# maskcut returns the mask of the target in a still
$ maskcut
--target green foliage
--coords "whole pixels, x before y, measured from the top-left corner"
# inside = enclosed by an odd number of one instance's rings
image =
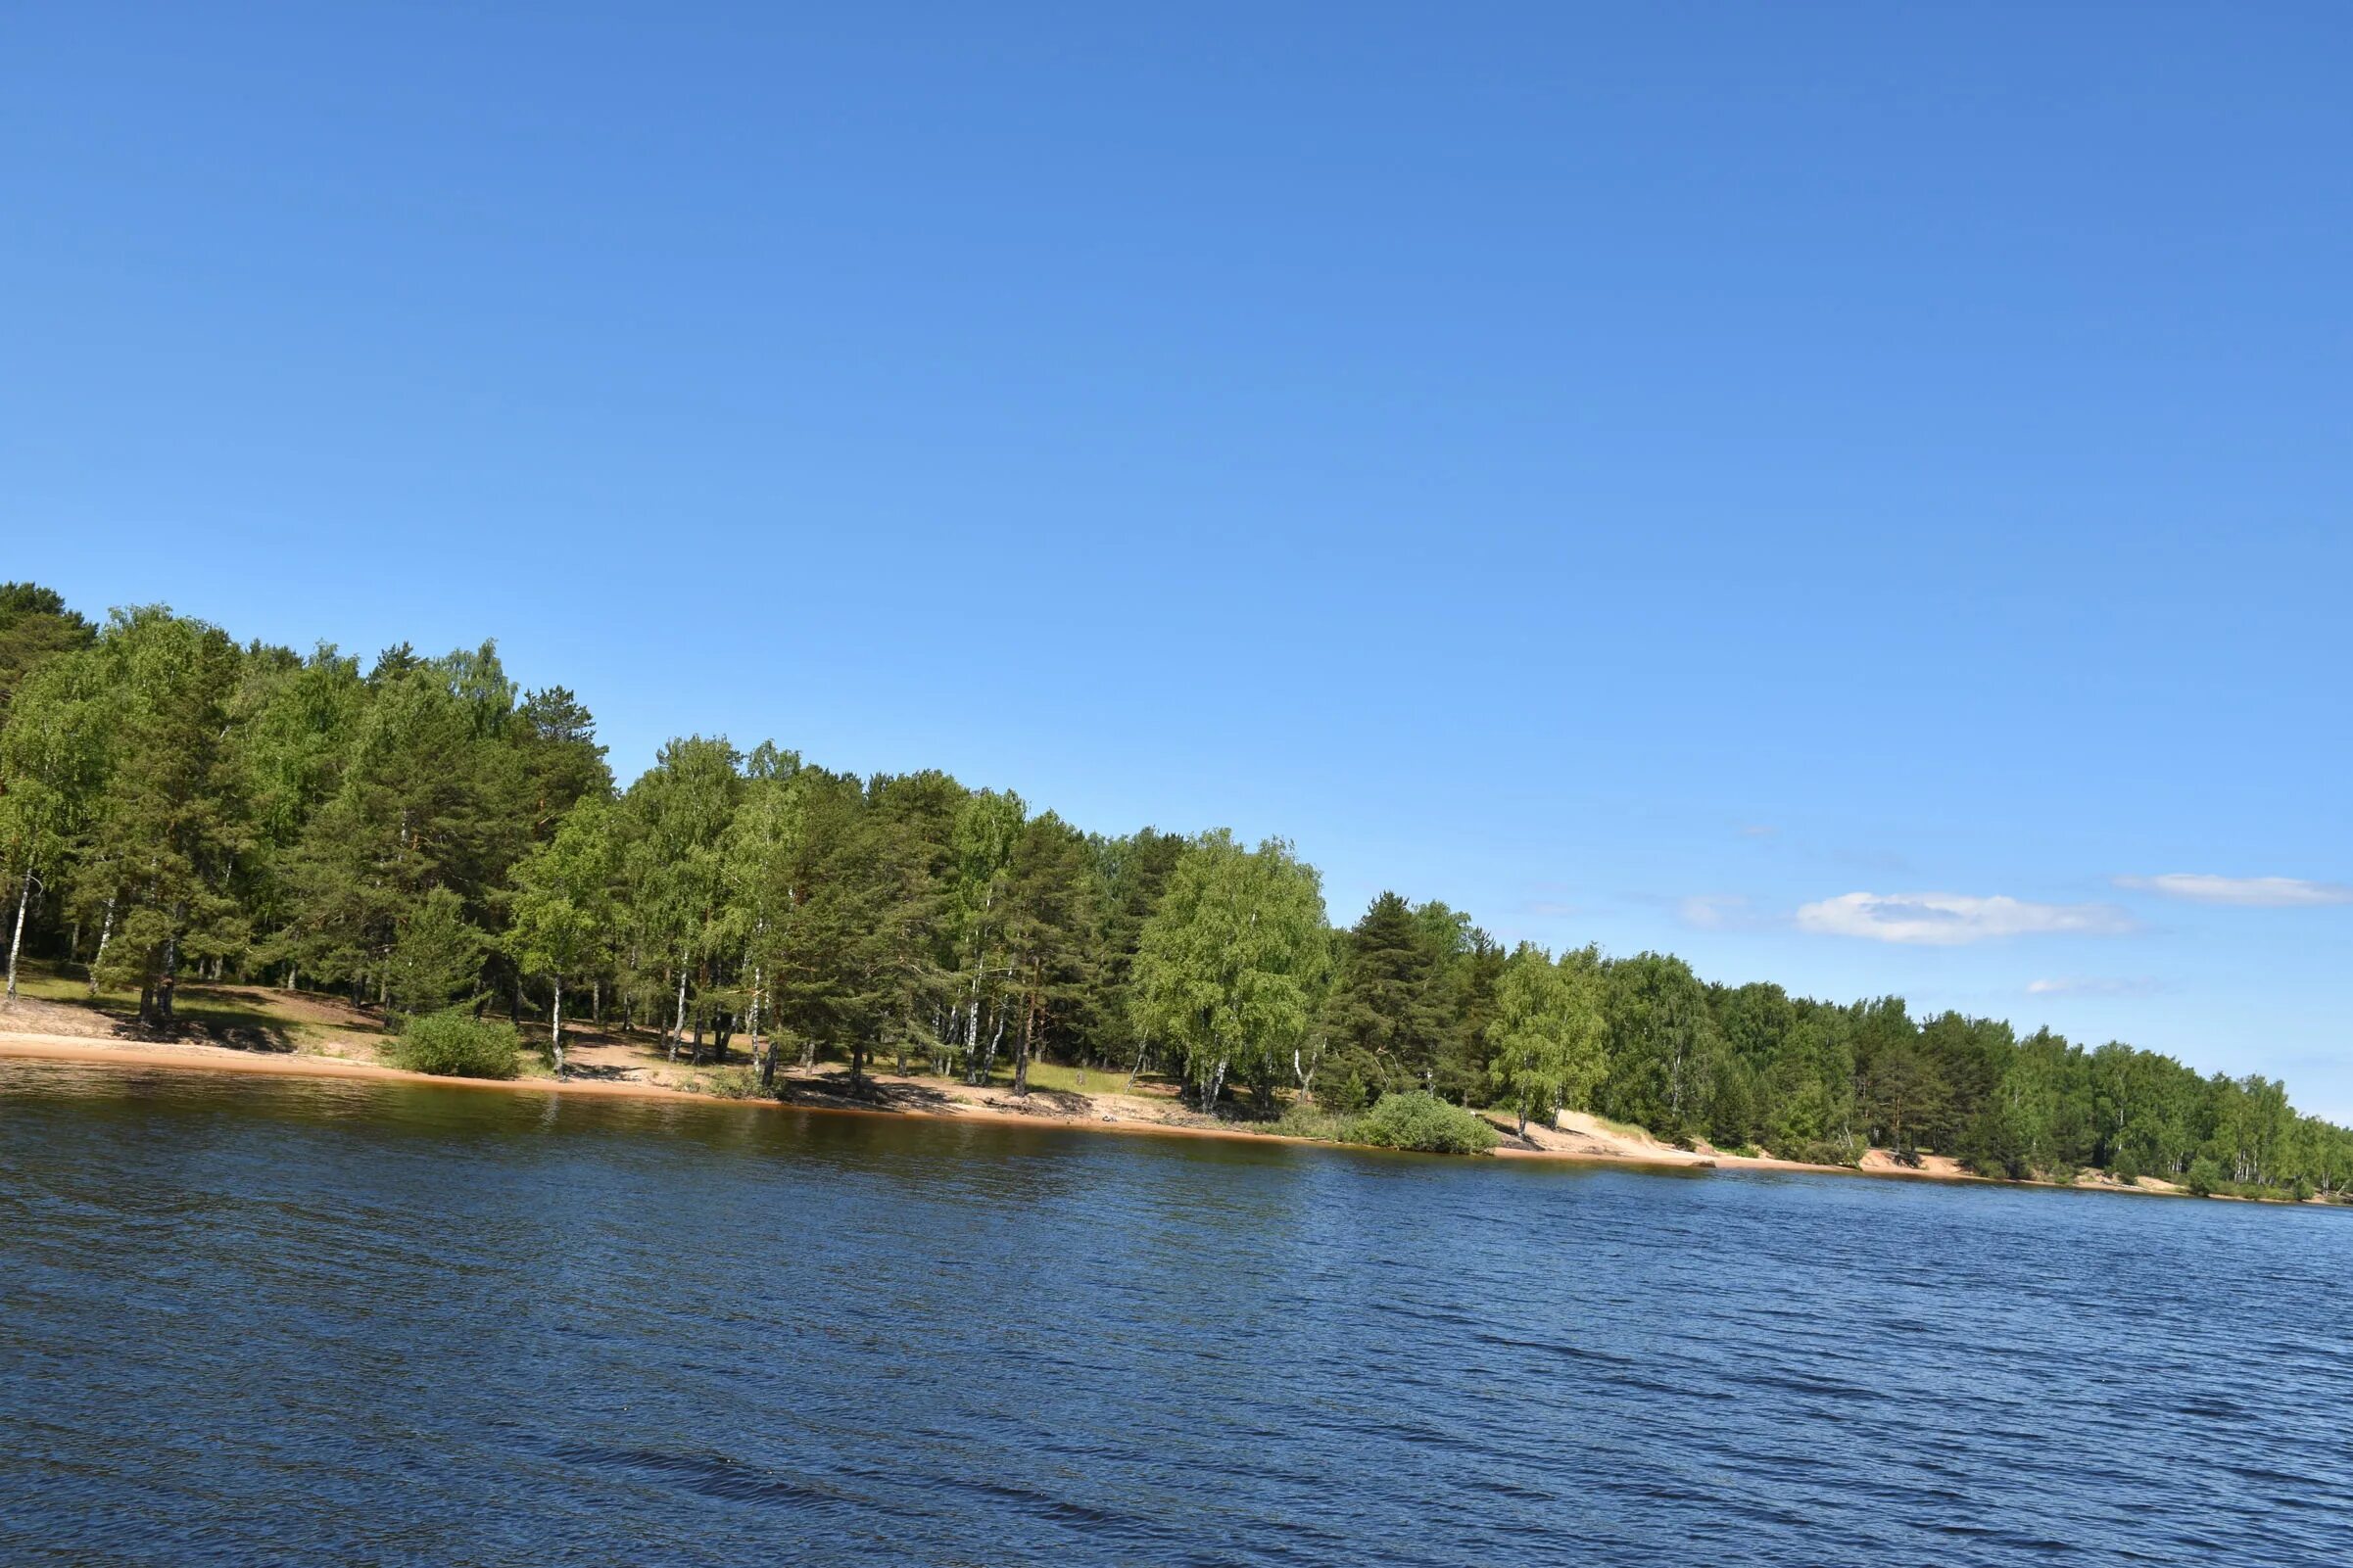
[[[395,1064],[409,1070],[435,1074],[491,1079],[512,1079],[519,1071],[519,1039],[511,1023],[480,1020],[460,1007],[410,1019],[391,1051]]]
[[[1329,1142],[1348,1141],[1356,1118],[1350,1115],[1315,1105],[1292,1105],[1284,1110],[1273,1128],[1277,1135]]]
[[[1350,1120],[1347,1140],[1396,1150],[1461,1155],[1489,1154],[1501,1140],[1495,1129],[1475,1114],[1420,1090],[1386,1095],[1370,1110]]]
[[[88,646],[95,635],[87,619],[69,609],[56,592],[32,583],[0,583],[0,720],[4,720],[19,685],[33,669],[58,655]]]
[[[752,1069],[744,1067],[722,1067],[705,1069],[695,1082],[699,1092],[726,1099],[743,1100],[760,1097],[764,1091],[758,1075]]]
[[[1432,942],[1432,923],[1419,919],[1404,899],[1392,891],[1380,894],[1340,944],[1339,973],[1325,1011],[1327,1096],[1338,1104],[1357,1104],[1385,1093],[1431,1086],[1449,1024],[1438,986],[1438,947]],[[1452,939],[1451,927],[1439,927],[1440,941]]]
[[[1592,953],[1566,955],[1560,965],[1536,945],[1523,942],[1505,965],[1495,991],[1493,1017],[1486,1029],[1492,1052],[1491,1074],[1497,1103],[1514,1111],[1523,1132],[1528,1118],[1549,1119],[1561,1109],[1582,1109],[1607,1070],[1606,1026],[1598,963]]]
[[[387,992],[391,1008],[402,1016],[423,1016],[474,1001],[489,938],[465,920],[462,899],[447,888],[432,888],[416,901],[403,923],[390,955]]]
[[[1865,1151],[1859,1137],[1842,1140],[1825,1139],[1787,1145],[1772,1152],[1779,1157],[1808,1164],[1831,1165],[1858,1166]]]
[[[1709,1008],[1707,994],[1684,961],[1655,953],[1646,953],[1609,966],[1607,1003],[1609,1039],[1609,1069],[1596,1104],[1605,1114],[1643,1125],[1671,1140],[1703,1128],[1723,1043]]]
[[[2201,1156],[2191,1162],[2183,1183],[2187,1191],[2196,1196],[2211,1196],[2223,1188],[2226,1182],[2225,1172],[2219,1163],[2209,1157]]]
[[[1288,1073],[1301,1075],[1299,1058],[1327,974],[1329,946],[1319,876],[1278,839],[1249,852],[1222,829],[1198,839],[1175,870],[1160,905],[1141,930],[1133,972],[1137,1027],[1174,1045],[1205,1110],[1213,1108],[1228,1072],[1265,1092]]]

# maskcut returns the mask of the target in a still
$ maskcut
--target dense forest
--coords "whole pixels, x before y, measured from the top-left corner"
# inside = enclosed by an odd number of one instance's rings
[[[566,1018],[656,1032],[665,1051],[694,1061],[746,1054],[766,1086],[785,1059],[985,1077],[1009,1067],[1017,1095],[1039,1060],[1171,1073],[1204,1112],[1248,1119],[1306,1103],[1346,1112],[1414,1090],[1528,1118],[1584,1109],[1682,1141],[1850,1164],[1868,1147],[1953,1154],[1979,1172],[2021,1177],[2095,1166],[2223,1191],[2341,1192],[2353,1178],[2353,1132],[2293,1112],[2279,1081],[2199,1074],[2169,1057],[1953,1014],[1915,1019],[1901,999],[1817,1002],[1768,983],[1713,984],[1672,955],[1504,948],[1464,912],[1384,892],[1348,927],[1330,926],[1317,872],[1277,839],[1249,847],[1225,832],[1103,835],[936,771],[853,778],[773,745],[679,737],[634,783],[616,788],[588,709],[566,689],[519,689],[490,644],[430,658],[399,645],[371,660],[249,643],[159,606],[117,611],[95,626],[44,588],[0,587],[0,882],[8,895],[10,995],[28,953],[137,995],[144,1026],[170,1030],[175,984],[192,975],[338,991],[397,1018],[497,1010],[543,1028],[559,1073]]]

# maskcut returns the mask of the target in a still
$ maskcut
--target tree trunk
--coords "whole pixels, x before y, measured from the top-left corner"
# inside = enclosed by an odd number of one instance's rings
[[[18,993],[18,973],[19,955],[30,890],[34,879],[33,870],[28,866],[22,881],[9,953],[6,983],[6,995],[13,999]]]
[[[553,1068],[556,1078],[560,1081],[566,1074],[562,1027],[563,983],[560,974],[554,976],[552,1018],[552,1051]]]
[[[965,1078],[968,1083],[981,1082],[976,1066],[980,1052],[979,1028],[980,1015],[980,974],[976,972],[972,998],[969,1006],[967,1026],[965,1032]]]
[[[983,1062],[978,1082],[984,1085],[992,1080],[994,1061],[1001,1045],[1005,1026],[1005,1019],[1001,1007],[996,1013],[992,1034]]]
[[[164,952],[163,972],[154,993],[154,1025],[161,1029],[168,1029],[172,1025],[174,1014],[174,996],[179,960],[179,945],[176,927],[177,911],[175,911],[175,927],[167,935]]]
[[[91,963],[88,979],[90,995],[98,995],[99,987],[98,972],[111,935],[112,921],[116,905],[116,894],[110,893],[106,903],[100,935]]]
[[[1018,1048],[1013,1087],[1015,1098],[1025,1098],[1029,1092],[1029,1070],[1034,1040],[1037,1008],[1033,996],[1025,1007],[1025,1025]]]
[[[772,1075],[766,1068],[760,1033],[761,990],[763,977],[762,967],[755,963],[752,967],[752,981],[746,1019],[749,1049],[756,1065],[761,1067],[761,1080],[764,1086],[771,1081]]]
[[[1135,1080],[1139,1075],[1149,1050],[1149,1040],[1139,1040],[1135,1063],[1123,1089],[1123,1093],[1132,1093]]]
[[[686,968],[682,959],[678,974],[676,1011],[675,1020],[669,1043],[668,1060],[673,1063],[677,1061],[678,1049],[686,1029],[686,1000],[687,978]]]

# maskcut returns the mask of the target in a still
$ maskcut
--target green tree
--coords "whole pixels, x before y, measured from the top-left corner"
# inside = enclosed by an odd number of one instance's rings
[[[1296,1066],[1329,968],[1329,936],[1319,878],[1282,840],[1267,839],[1256,851],[1244,850],[1225,829],[1198,838],[1176,867],[1158,906],[1143,927],[1132,974],[1138,1028],[1173,1045],[1204,1112],[1214,1111],[1229,1072],[1260,1089],[1263,1099]]]
[[[704,992],[710,991],[710,964],[726,955],[733,941],[727,912],[727,869],[723,847],[744,788],[740,753],[723,738],[695,736],[671,739],[623,798],[622,809],[633,821],[625,832],[629,850],[623,871],[646,959],[656,965],[673,990],[674,1006],[664,1036],[670,1058],[675,1060],[688,1032],[690,989],[698,979]],[[695,1021],[697,1060],[701,1034],[699,1013]]]
[[[0,725],[0,884],[16,892],[7,962],[6,995],[18,995],[18,966],[31,896],[44,876],[63,863],[90,816],[103,776],[106,715],[96,659],[73,651],[49,659],[23,681]]]
[[[754,1060],[763,1088],[773,1088],[777,1062],[773,1030],[763,1038],[763,1023],[774,1023],[768,970],[774,933],[797,894],[793,879],[807,827],[806,784],[798,756],[764,742],[746,758],[744,791],[720,847],[730,945],[741,949],[742,998]]]
[[[953,900],[966,1009],[962,1042],[966,1080],[984,1083],[991,1074],[1008,1017],[1003,998],[1011,967],[1004,955],[1003,909],[1014,852],[1028,811],[1020,795],[984,789],[971,794],[958,810],[952,830]]]
[[[1322,1099],[1340,1109],[1353,1109],[1387,1093],[1430,1089],[1449,1023],[1436,983],[1437,958],[1428,929],[1400,895],[1384,890],[1340,942],[1338,974],[1325,1012],[1327,1046],[1321,1073],[1328,1088]]]
[[[770,953],[780,1017],[806,1039],[831,1041],[847,1054],[852,1086],[864,1086],[866,1062],[915,1030],[925,1002],[937,993],[940,976],[927,957],[938,904],[926,872],[926,849],[904,821],[874,809],[853,780],[821,775],[808,781],[805,831],[793,843],[787,874],[796,893],[777,924]]]
[[[566,1075],[562,1007],[567,980],[600,965],[608,955],[612,927],[612,891],[618,873],[618,842],[614,824],[615,808],[607,801],[592,797],[579,802],[567,813],[550,839],[527,854],[515,869],[507,947],[519,967],[547,976],[552,992],[550,1030],[552,1062],[558,1079]]]
[[[1685,1137],[1701,1123],[1721,1047],[1705,990],[1684,960],[1648,952],[1607,966],[1606,1010],[1609,1035],[1609,1069],[1598,1099],[1607,1116],[1636,1122],[1668,1137]]]
[[[1557,964],[1536,945],[1523,941],[1505,964],[1496,993],[1494,1015],[1487,1026],[1499,1102],[1515,1112],[1521,1137],[1531,1115],[1549,1120],[1559,1110],[1582,1104],[1605,1073],[1607,1025],[1602,1011],[1598,972],[1586,965]]]
[[[1032,1059],[1048,1039],[1081,1018],[1095,972],[1098,894],[1094,863],[1084,836],[1049,811],[1025,823],[1010,859],[1003,932],[1022,1022],[1017,1040],[1013,1093],[1026,1098]]]
[[[238,650],[218,629],[153,607],[115,612],[96,646],[109,707],[105,778],[92,813],[90,832],[106,846],[97,863],[117,869],[126,909],[117,938],[95,966],[95,978],[138,987],[141,1022],[152,1029],[173,1026],[175,988],[184,963],[229,956],[242,948],[248,927],[231,893],[233,875],[248,838],[229,745],[229,703],[240,674]]]
[[[387,993],[390,1010],[405,1018],[418,1017],[476,1001],[479,995],[483,960],[491,944],[487,935],[466,919],[463,900],[451,889],[434,886],[412,903],[400,925],[388,959]]]
[[[34,583],[0,583],[0,722],[4,722],[15,691],[30,672],[53,656],[90,646],[96,631],[85,618],[68,608],[58,593]]]

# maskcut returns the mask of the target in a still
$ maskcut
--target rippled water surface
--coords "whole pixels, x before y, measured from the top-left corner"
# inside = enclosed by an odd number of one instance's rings
[[[1720,1564],[2311,1563],[2353,1562],[2353,1370],[2346,1361],[2353,1213],[1826,1177],[1681,1176],[480,1091],[78,1068],[0,1062],[0,1561],[37,1562],[1413,1564],[1643,1561]]]

